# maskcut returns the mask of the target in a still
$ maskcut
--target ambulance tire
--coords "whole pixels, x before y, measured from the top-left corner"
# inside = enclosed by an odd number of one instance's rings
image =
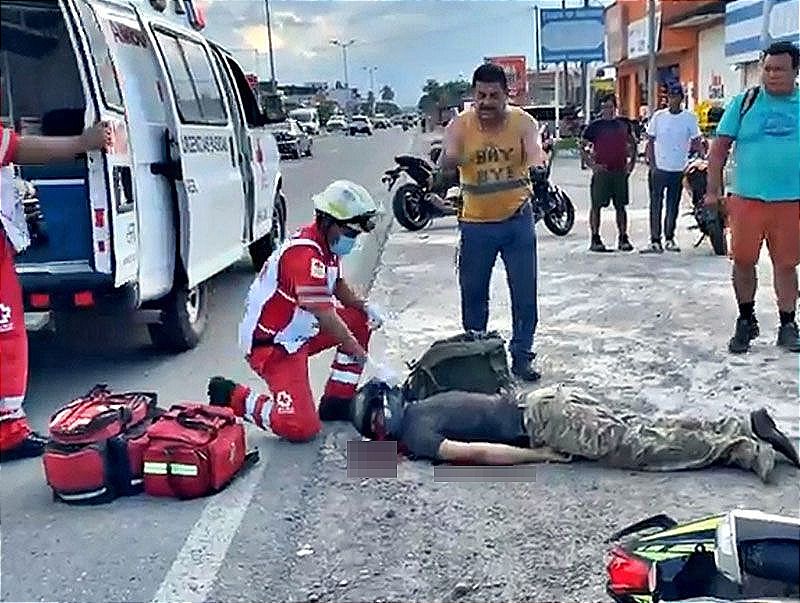
[[[184,285],[178,287],[164,299],[161,306],[162,314],[162,322],[149,324],[148,329],[152,343],[157,347],[166,351],[178,353],[193,349],[199,344],[208,321],[208,287],[206,283],[201,283],[190,290]]]
[[[249,252],[255,272],[259,272],[272,253],[286,238],[286,200],[281,190],[279,191],[275,198],[273,213],[273,221],[271,230],[266,235],[254,242],[249,247]]]

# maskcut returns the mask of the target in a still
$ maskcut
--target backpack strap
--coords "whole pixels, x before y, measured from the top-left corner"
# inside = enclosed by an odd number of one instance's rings
[[[740,124],[745,115],[748,113],[753,106],[760,92],[760,86],[755,86],[748,89],[744,96],[740,110],[739,116],[739,120]]]

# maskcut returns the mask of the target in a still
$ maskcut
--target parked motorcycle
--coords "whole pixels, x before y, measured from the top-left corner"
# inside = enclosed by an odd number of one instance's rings
[[[689,228],[693,230],[700,230],[702,236],[693,246],[698,247],[708,237],[711,243],[714,253],[721,256],[727,254],[727,241],[725,233],[725,203],[721,200],[716,207],[705,206],[704,199],[707,188],[707,181],[708,159],[694,155],[689,161],[684,171],[683,184],[685,189],[690,195],[692,206],[692,210],[684,214],[693,216],[697,224]]]
[[[450,187],[444,190],[433,190],[431,184],[436,168],[423,158],[405,155],[394,158],[398,166],[385,172],[381,182],[387,185],[388,191],[392,190],[402,175],[406,174],[411,180],[397,188],[393,200],[393,213],[400,224],[409,231],[418,231],[427,226],[434,218],[457,215],[461,205],[461,195],[447,197],[447,192]],[[458,182],[452,182],[452,186],[457,186]]]
[[[463,203],[462,194],[448,195],[451,189],[458,186],[458,181],[447,182],[441,190],[431,190],[431,182],[437,168],[423,158],[405,155],[394,158],[398,166],[385,172],[382,181],[391,191],[403,173],[413,181],[398,187],[393,199],[393,209],[395,217],[404,228],[413,231],[421,230],[435,218],[458,215]],[[533,191],[532,202],[535,222],[543,220],[548,229],[558,236],[564,236],[570,232],[574,224],[575,214],[574,205],[568,196],[561,188],[551,184],[549,180],[551,170],[553,150],[552,140],[547,138],[543,129],[543,144],[549,158],[546,167],[529,170]],[[441,141],[433,142],[429,155],[433,164],[437,163],[442,151]]]

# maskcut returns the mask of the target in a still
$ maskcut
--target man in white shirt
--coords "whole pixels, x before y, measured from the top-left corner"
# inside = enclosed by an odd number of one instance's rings
[[[663,253],[661,240],[662,232],[661,225],[663,201],[666,190],[666,208],[664,223],[665,246],[668,251],[681,251],[674,238],[681,196],[683,172],[691,149],[701,150],[702,137],[695,114],[683,109],[684,94],[682,88],[676,86],[670,88],[668,94],[668,108],[656,111],[649,122],[646,132],[648,138],[647,142],[646,155],[650,169],[650,218],[651,244],[642,253]]]

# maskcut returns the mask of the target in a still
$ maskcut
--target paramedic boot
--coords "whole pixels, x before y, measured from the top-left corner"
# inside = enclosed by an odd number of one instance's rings
[[[22,442],[8,450],[0,452],[0,462],[43,456],[48,439],[45,437],[35,432],[30,432]]]
[[[764,408],[751,413],[751,424],[753,432],[757,438],[770,444],[773,448],[784,456],[796,467],[800,467],[800,458],[797,451],[788,437],[779,430],[775,423]]]
[[[330,422],[339,421],[350,422],[351,418],[350,414],[351,400],[347,399],[331,397],[332,396],[323,396],[320,401],[318,411],[320,420],[324,422]]]
[[[527,382],[537,382],[541,377],[540,373],[535,370],[532,364],[536,354],[529,354],[515,355],[512,360],[511,372],[520,379]]]

